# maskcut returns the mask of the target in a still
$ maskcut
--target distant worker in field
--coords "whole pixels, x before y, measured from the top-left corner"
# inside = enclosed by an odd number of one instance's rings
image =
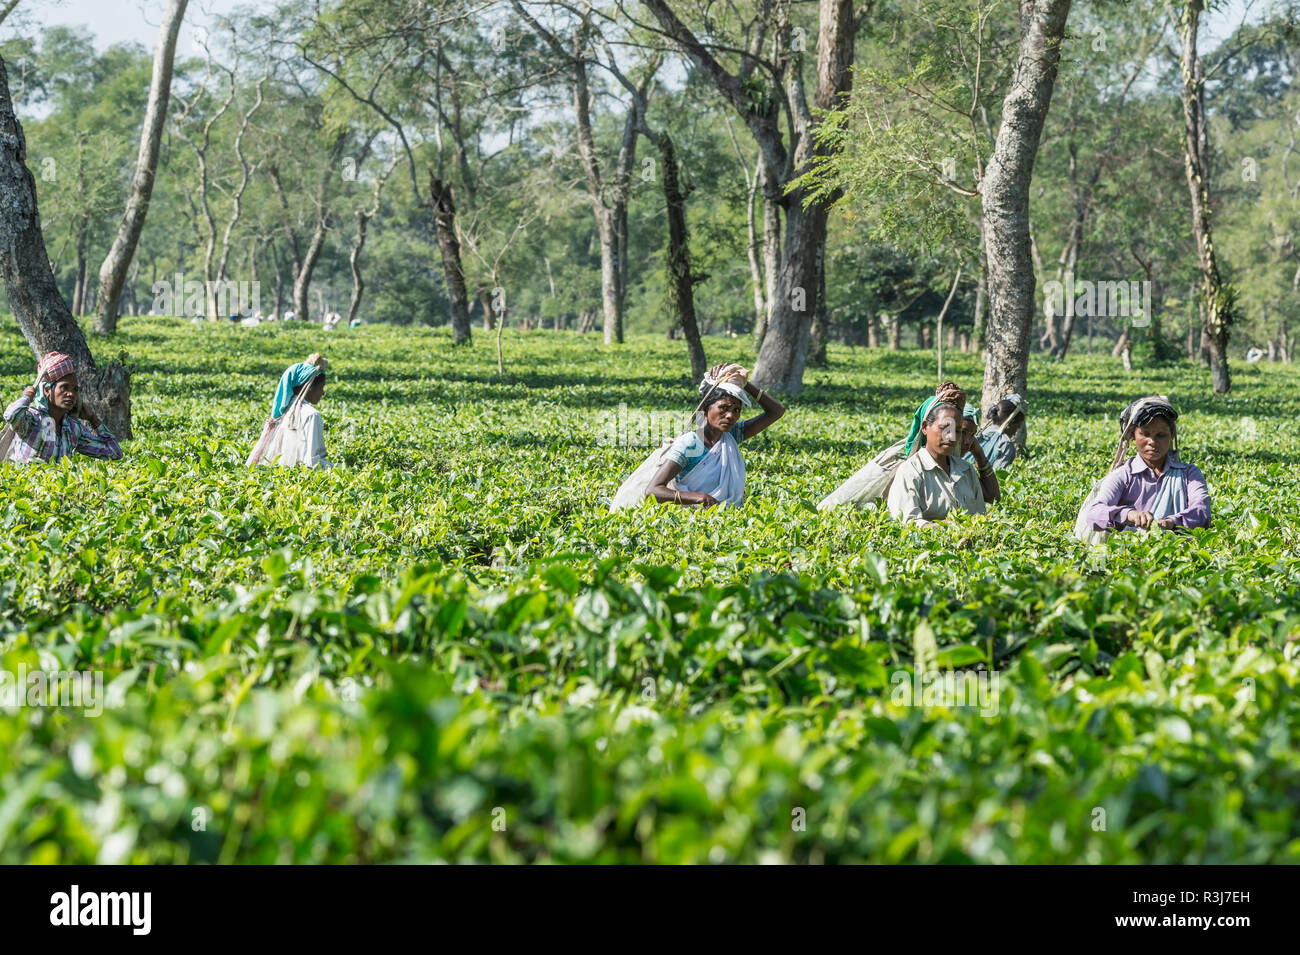
[[[749,371],[739,365],[723,363],[709,369],[699,387],[702,397],[696,411],[697,427],[651,454],[616,493],[611,510],[634,506],[648,497],[660,502],[691,506],[740,505],[745,499],[746,470],[737,444],[762,432],[784,415],[785,409],[780,402],[748,381]],[[755,398],[764,413],[741,422],[742,409],[751,407]]]
[[[120,459],[123,454],[117,439],[105,425],[81,403],[77,376],[72,359],[64,353],[50,352],[40,360],[35,384],[24,389],[22,395],[4,411],[6,426],[0,437],[0,459],[26,464],[37,459],[51,463],[78,454],[107,459]]]
[[[1211,517],[1210,499],[1205,478],[1198,468],[1180,460],[1176,423],[1178,415],[1166,396],[1155,395],[1138,399],[1123,410],[1120,416],[1120,440],[1108,475],[1096,485],[1081,509],[1075,527],[1076,537],[1096,543],[1112,530],[1209,527]],[[1136,454],[1127,458],[1130,445],[1136,447]]]
[[[313,468],[328,468],[333,466],[326,456],[322,416],[316,407],[324,395],[328,361],[314,352],[307,360],[290,366],[282,375],[273,399],[271,414],[258,441],[246,462],[247,466],[258,464],[290,466],[301,464]]]
[[[996,470],[1007,469],[1017,456],[1017,450],[1013,437],[1025,421],[1026,403],[1020,395],[1012,394],[1000,401],[989,411],[984,429],[978,433],[978,443],[988,464]],[[976,464],[973,451],[963,456],[971,463]]]
[[[923,404],[914,417],[913,428],[905,444],[909,455],[898,465],[888,490],[887,504],[889,512],[895,519],[925,527],[941,522],[956,510],[978,515],[985,512],[986,503],[995,503],[1000,497],[1000,489],[994,469],[988,462],[976,438],[975,417],[963,414],[967,407],[964,393],[954,387],[940,386],[939,394]],[[968,452],[974,457],[973,465],[961,456]]]
[[[903,461],[920,446],[920,434],[924,417],[935,403],[944,402],[951,405],[964,415],[968,408],[964,391],[953,381],[945,381],[937,387],[934,395],[926,399],[914,413],[909,433],[906,438],[886,448],[829,494],[818,505],[818,509],[826,509],[848,504],[864,507],[878,500],[886,499],[896,473]],[[977,427],[977,420],[966,419],[966,427]]]

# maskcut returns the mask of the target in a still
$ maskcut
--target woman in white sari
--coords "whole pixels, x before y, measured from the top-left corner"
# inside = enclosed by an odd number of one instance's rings
[[[272,412],[257,443],[246,462],[247,466],[258,464],[288,466],[301,464],[311,468],[328,468],[334,466],[326,457],[323,420],[315,405],[323,398],[328,361],[314,352],[306,361],[290,366],[282,376],[272,403]]]
[[[647,496],[661,502],[691,506],[740,505],[745,497],[746,471],[737,443],[761,432],[784,415],[785,409],[776,399],[748,381],[748,371],[738,364],[720,364],[709,370],[700,386],[703,397],[697,411],[698,428],[680,436],[669,446],[651,456],[615,497],[614,510]],[[763,413],[746,421],[739,420],[743,408],[752,406],[751,398],[756,399]],[[643,491],[631,485],[650,468],[654,468]]]

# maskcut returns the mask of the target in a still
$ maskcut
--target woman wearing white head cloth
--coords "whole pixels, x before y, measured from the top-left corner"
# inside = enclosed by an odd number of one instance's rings
[[[700,386],[702,400],[697,411],[698,428],[677,438],[666,451],[661,465],[651,478],[645,495],[664,503],[709,507],[719,504],[740,505],[745,497],[745,468],[737,444],[760,433],[784,415],[785,409],[777,400],[748,381],[748,371],[738,364],[720,364],[709,370]],[[756,399],[763,413],[746,421],[739,420],[743,408],[752,406],[751,398]]]
[[[1131,529],[1209,527],[1211,517],[1210,500],[1204,475],[1198,468],[1181,460],[1177,447],[1177,412],[1165,396],[1155,395],[1136,400],[1120,414],[1120,441],[1109,472],[1085,502],[1076,522],[1075,533],[1082,539],[1094,542],[1112,530]],[[1131,444],[1138,452],[1131,458],[1126,457]]]

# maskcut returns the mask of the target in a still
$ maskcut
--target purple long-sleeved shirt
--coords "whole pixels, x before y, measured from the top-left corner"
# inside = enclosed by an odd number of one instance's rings
[[[101,424],[98,429],[92,429],[89,424],[71,415],[65,415],[60,428],[48,413],[32,406],[33,398],[23,395],[4,411],[4,420],[13,430],[16,437],[10,447],[8,461],[26,463],[39,459],[46,462],[57,461],[75,453],[109,459],[120,459],[123,455],[118,441],[106,425]]]
[[[1210,499],[1204,475],[1196,466],[1180,462],[1172,451],[1168,456],[1164,473],[1159,479],[1137,454],[1113,470],[1102,480],[1087,516],[1094,531],[1123,528],[1128,510],[1150,511],[1158,496],[1161,481],[1178,479],[1177,471],[1182,469],[1186,480],[1187,507],[1172,516],[1177,527],[1208,527],[1210,523]]]

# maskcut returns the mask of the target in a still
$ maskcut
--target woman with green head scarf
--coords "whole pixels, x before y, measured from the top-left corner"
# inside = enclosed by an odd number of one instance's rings
[[[318,353],[314,353],[305,361],[289,366],[282,375],[272,401],[271,416],[267,421],[261,436],[246,462],[248,466],[259,463],[287,466],[302,464],[312,468],[327,468],[333,466],[326,458],[322,417],[315,406],[323,396],[328,362]]]
[[[955,408],[960,416],[965,413],[967,406],[965,393],[955,382],[947,381],[937,387],[934,395],[926,399],[915,411],[907,437],[884,450],[819,503],[818,509],[826,509],[845,504],[862,507],[888,494],[899,466],[923,445],[922,428],[925,419],[936,404],[945,404]],[[997,483],[990,473],[992,487],[988,487],[981,469],[979,478],[987,500],[997,500]]]

